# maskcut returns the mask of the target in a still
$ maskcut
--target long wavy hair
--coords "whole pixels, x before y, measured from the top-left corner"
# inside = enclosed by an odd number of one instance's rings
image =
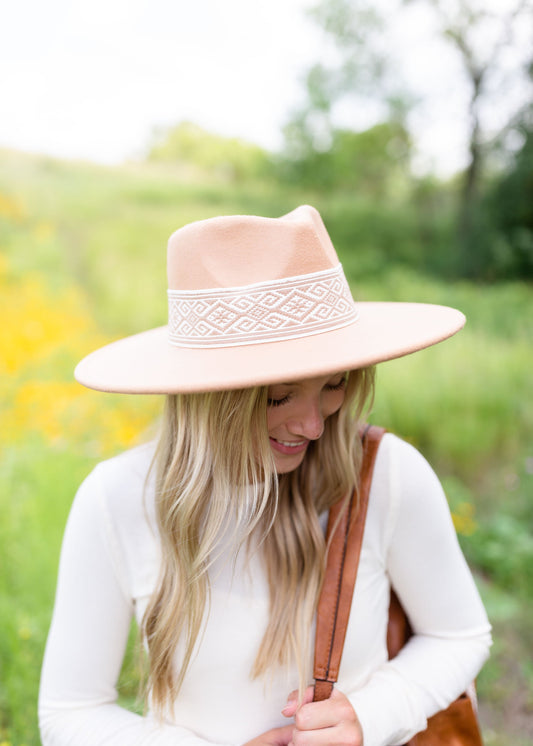
[[[373,395],[374,367],[351,371],[347,377],[345,399],[340,409],[326,420],[323,435],[309,445],[301,466],[289,473],[277,476],[267,433],[267,387],[218,392],[168,396],[155,460],[156,514],[162,549],[161,574],[144,616],[142,629],[149,651],[149,685],[153,707],[161,716],[178,695],[208,612],[210,590],[209,568],[218,555],[220,538],[231,530],[236,554],[254,534],[261,551],[269,587],[270,601],[269,621],[250,674],[253,678],[270,674],[277,666],[296,665],[301,689],[307,685],[310,673],[310,638],[314,614],[324,574],[326,546],[319,515],[355,489],[362,456],[358,427]],[[183,651],[177,672],[174,667],[177,643]]]

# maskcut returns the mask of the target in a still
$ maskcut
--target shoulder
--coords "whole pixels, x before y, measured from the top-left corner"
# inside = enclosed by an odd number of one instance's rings
[[[116,566],[120,571],[120,576],[129,596],[141,595],[145,586],[151,585],[158,561],[158,546],[154,502],[154,479],[151,468],[156,444],[152,442],[127,451],[98,464],[84,481],[77,493],[71,515],[79,525],[87,521],[97,524]]]
[[[431,465],[418,449],[405,440],[387,431],[383,437],[378,450],[375,468],[375,475],[377,479],[386,479],[394,487],[407,486],[412,489],[421,483],[427,485],[429,482],[433,484],[440,483]]]
[[[137,489],[143,486],[148,476],[155,451],[155,443],[152,441],[123,452],[118,455],[99,463],[95,468],[92,473],[96,475],[105,486],[112,489],[118,487],[129,489]]]
[[[411,492],[421,484],[426,486],[430,483],[434,486],[439,483],[434,471],[424,456],[412,445],[394,434],[386,432],[381,441],[378,452],[374,472],[374,481],[382,487],[393,491],[406,488]]]
[[[98,464],[88,475],[78,490],[75,503],[82,503],[96,510],[102,510],[116,521],[132,519],[137,517],[147,496],[153,495],[153,482],[150,469],[155,450],[155,443],[148,443],[129,450]]]
[[[131,449],[104,461],[98,463],[84,481],[105,494],[107,504],[115,510],[133,504],[140,496],[145,489],[145,485],[150,479],[151,465],[155,450],[155,444],[150,442]]]
[[[376,460],[371,490],[369,509],[381,525],[386,543],[388,543],[399,519],[402,514],[407,514],[413,517],[420,515],[434,515],[445,516],[449,513],[447,502],[440,482],[433,469],[426,459],[413,445],[391,433],[386,433],[381,441]]]

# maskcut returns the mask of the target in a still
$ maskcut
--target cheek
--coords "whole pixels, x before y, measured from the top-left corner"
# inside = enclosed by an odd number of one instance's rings
[[[267,409],[267,430],[269,433],[275,428],[282,423],[283,419],[282,413],[280,413],[275,407],[271,407]]]
[[[338,391],[334,391],[329,393],[327,400],[324,404],[323,416],[326,418],[338,411],[341,407],[344,401],[345,397],[345,390],[340,390]]]
[[[296,404],[292,401],[276,407],[267,407],[267,430],[269,434],[278,429],[283,428],[292,420],[300,416],[300,410]]]

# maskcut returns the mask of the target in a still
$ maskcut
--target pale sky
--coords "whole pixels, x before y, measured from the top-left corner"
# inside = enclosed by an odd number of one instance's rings
[[[154,128],[190,120],[212,131],[253,141],[270,149],[278,149],[282,142],[281,130],[291,111],[301,100],[303,71],[325,55],[324,38],[304,13],[314,0],[19,0],[9,3],[4,0],[0,26],[0,146],[114,164],[143,154]],[[433,31],[429,15],[420,5],[401,12],[386,43],[399,54],[398,74],[425,102],[412,117],[411,124],[418,142],[420,162],[448,174],[465,164],[465,104],[468,94],[459,59]],[[365,106],[349,116],[361,127],[373,124],[380,114],[373,106]],[[489,113],[496,127],[505,117],[505,105]],[[512,104],[522,91],[508,84],[506,101]],[[392,8],[397,0],[379,0]]]

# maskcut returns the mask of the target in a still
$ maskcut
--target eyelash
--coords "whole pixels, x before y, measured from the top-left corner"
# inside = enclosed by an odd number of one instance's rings
[[[288,396],[285,396],[280,399],[276,399],[268,398],[267,401],[267,406],[272,407],[276,407],[284,404],[288,402],[290,398],[290,395],[286,395]]]
[[[290,399],[292,395],[289,394],[279,399],[273,399],[271,398],[267,399],[267,405],[270,407],[275,407],[280,406],[286,404]],[[328,391],[336,391],[344,388],[346,381],[345,377],[337,384],[325,386]]]

